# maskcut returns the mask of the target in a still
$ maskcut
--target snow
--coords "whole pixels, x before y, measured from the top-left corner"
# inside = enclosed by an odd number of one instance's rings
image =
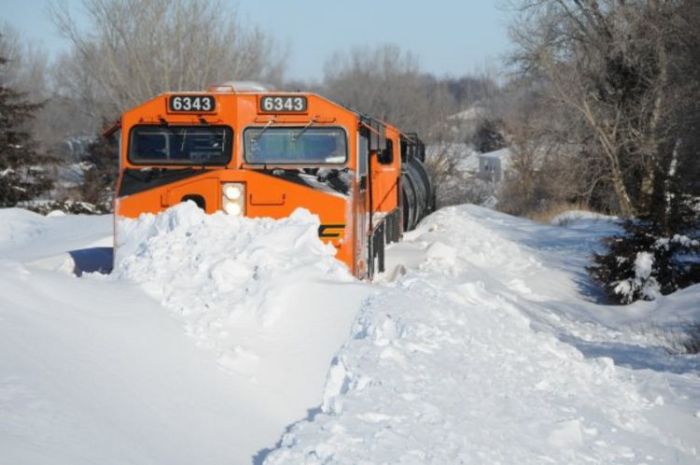
[[[635,291],[641,289],[642,293],[647,299],[652,300],[656,299],[661,295],[658,283],[655,278],[651,276],[653,270],[654,260],[654,255],[649,252],[637,252],[634,263],[634,270],[635,274],[634,278],[622,280],[617,283],[614,289],[614,293],[625,296],[630,300]]]
[[[619,221],[618,217],[613,217],[599,213],[583,210],[570,210],[555,216],[550,222],[553,226],[570,226],[577,223],[581,223],[585,224],[595,220],[604,221]]]
[[[700,356],[671,354],[689,321],[700,321],[700,286],[625,307],[601,305],[584,275],[591,251],[600,247],[599,239],[621,230],[614,220],[580,217],[561,222],[562,226],[544,226],[474,206],[442,208],[387,251],[387,272],[372,284],[356,282],[317,238],[318,219],[301,209],[285,220],[232,218],[223,214],[207,216],[188,203],[158,215],[118,223],[116,267],[110,275],[88,271],[106,269],[112,254],[100,255],[111,238],[111,218],[67,215],[46,217],[15,209],[0,210],[0,365],[0,449],[3,461],[21,464],[162,463],[293,464],[393,463],[610,464],[698,463],[700,451]]]
[[[0,297],[0,433],[0,448],[3,464],[55,464],[194,463],[206,458],[207,463],[229,463],[239,450],[266,443],[260,440],[262,422],[248,425],[248,438],[233,434],[242,418],[260,417],[267,413],[266,405],[258,403],[243,404],[235,400],[246,392],[202,353],[190,348],[177,324],[163,316],[157,305],[130,286],[94,280],[79,280],[67,275],[35,270],[13,263],[3,262],[0,273],[5,290]]]
[[[684,247],[696,247],[700,246],[700,242],[696,239],[692,239],[685,235],[676,234],[671,238],[658,238],[654,246],[659,249],[664,249],[668,250],[671,243],[678,244]]]
[[[694,415],[700,400],[697,356],[675,365],[647,355],[658,353],[651,336],[632,330],[632,323],[646,322],[645,304],[613,309],[582,300],[571,274],[561,272],[573,257],[591,249],[590,230],[544,227],[474,207],[445,208],[429,218],[405,241],[389,251],[395,267],[398,262],[410,268],[404,277],[367,301],[356,322],[353,335],[337,356],[331,370],[321,410],[310,419],[297,423],[284,436],[280,448],[268,455],[266,464],[375,463],[602,463],[698,463],[699,427]],[[622,325],[612,311],[626,316],[628,322]],[[615,225],[602,222],[599,235]],[[700,287],[686,291],[697,299]],[[576,320],[584,312],[588,321]]]
[[[511,158],[512,154],[511,149],[506,147],[505,148],[490,152],[481,154],[479,156],[480,158],[489,159],[497,159],[506,162]]]
[[[183,204],[159,216],[145,215],[138,220],[119,223],[122,244],[112,275],[84,273],[82,280],[74,278],[78,263],[64,264],[85,253],[95,259],[95,237],[104,234],[111,242],[111,217],[44,217],[19,210],[0,210],[2,221],[0,276],[6,290],[0,297],[0,448],[7,463],[108,464],[134,463],[207,464],[249,463],[258,452],[274,445],[285,426],[302,417],[320,399],[330,361],[346,338],[355,314],[370,288],[352,280],[343,266],[331,258],[330,251],[317,239],[318,219],[302,211],[283,221],[236,219],[222,214],[206,216],[192,204]]]
[[[282,382],[289,391],[297,382],[303,385],[308,380],[291,378],[286,371],[308,372],[316,350],[326,354],[329,359],[337,348],[329,334],[338,334],[342,341],[363,294],[345,267],[334,259],[335,249],[318,241],[319,219],[304,210],[298,210],[288,218],[276,221],[270,219],[252,220],[223,214],[205,215],[191,202],[174,207],[161,215],[143,215],[137,220],[120,220],[117,231],[118,247],[113,278],[134,282],[168,308],[200,346],[214,351],[220,366],[258,382],[263,378],[270,387]],[[299,357],[285,361],[285,371],[266,364],[265,355],[270,352],[270,341],[265,337],[274,335]],[[302,351],[308,326],[319,323],[319,319],[326,319],[325,333],[314,338],[317,344],[328,338],[329,347],[308,344],[309,354]],[[328,360],[321,358],[317,371],[322,385]],[[288,302],[302,302],[306,300],[306,305],[290,308]],[[321,318],[330,313],[334,319]]]
[[[59,215],[43,216],[23,209],[14,208],[10,209],[0,209],[0,258],[29,262],[36,261],[45,268],[51,268],[72,260],[71,255],[73,251],[91,248],[98,249],[112,246],[112,219],[107,216]]]

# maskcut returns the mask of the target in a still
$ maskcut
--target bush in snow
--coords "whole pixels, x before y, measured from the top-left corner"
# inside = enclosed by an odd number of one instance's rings
[[[441,184],[437,187],[437,203],[439,207],[469,203],[480,205],[488,204],[491,199],[495,199],[498,185],[464,173],[457,173],[451,176],[446,176]]]
[[[98,215],[110,213],[112,210],[112,203],[110,198],[108,201],[95,204],[89,202],[69,200],[35,201],[21,202],[17,204],[18,207],[25,208],[31,211],[41,214],[46,215],[52,212],[59,211],[70,214]]]
[[[700,239],[681,234],[667,235],[655,223],[643,222],[628,222],[625,226],[625,234],[606,239],[609,248],[607,253],[594,255],[595,265],[588,268],[590,275],[603,286],[608,296],[614,301],[625,304],[631,303],[637,300],[652,300],[660,294],[666,295],[700,281]]]
[[[482,153],[492,152],[506,147],[507,145],[506,139],[504,135],[505,131],[503,121],[486,118],[479,122],[479,124],[471,142],[476,150]]]

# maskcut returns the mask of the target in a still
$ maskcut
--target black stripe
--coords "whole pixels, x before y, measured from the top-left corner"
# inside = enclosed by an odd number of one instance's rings
[[[212,170],[194,169],[189,168],[183,169],[166,169],[155,168],[151,169],[125,169],[118,191],[118,196],[120,197],[138,193],[185,179],[210,172]]]

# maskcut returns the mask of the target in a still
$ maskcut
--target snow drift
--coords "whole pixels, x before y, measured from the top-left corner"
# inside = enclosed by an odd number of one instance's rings
[[[122,219],[118,221],[116,258],[113,277],[136,283],[170,310],[182,323],[187,333],[195,338],[199,346],[215,350],[219,362],[223,367],[248,374],[260,355],[249,346],[260,346],[256,339],[263,327],[267,332],[286,326],[285,332],[294,332],[313,308],[324,307],[327,312],[334,312],[339,295],[331,297],[327,292],[316,293],[315,285],[323,281],[351,283],[353,279],[344,266],[334,259],[335,250],[318,239],[319,219],[305,210],[298,210],[288,218],[280,220],[232,217],[223,213],[207,215],[189,201],[158,215],[143,215],[137,220]]]
[[[116,267],[111,275],[85,273],[76,279],[80,257],[89,258],[111,239],[111,217],[42,217],[19,210],[0,210],[0,462],[24,464],[259,464],[378,463],[625,464],[698,463],[700,436],[700,356],[671,356],[667,334],[700,317],[700,285],[672,295],[624,307],[599,305],[583,271],[600,238],[616,232],[620,226],[603,218],[576,217],[563,223],[566,227],[544,226],[477,207],[465,206],[440,210],[387,252],[388,274],[373,284],[355,282],[317,237],[318,219],[302,210],[281,221],[207,215],[185,203],[158,216],[148,215],[119,224]],[[71,266],[54,267],[62,259]]]
[[[355,281],[317,236],[318,219],[302,210],[283,220],[233,218],[222,214],[207,216],[192,204],[182,204],[159,215],[148,215],[118,223],[120,246],[112,275],[84,274],[82,280],[75,277],[74,253],[91,251],[100,234],[112,232],[111,217],[43,217],[19,210],[0,211],[9,221],[0,231],[0,251],[7,251],[0,263],[0,280],[4,286],[0,305],[0,462],[74,464],[168,463],[247,464],[263,449],[274,446],[284,428],[318,404],[331,360],[349,334],[351,324],[369,288]],[[55,267],[56,258],[70,265]]]
[[[284,435],[279,448],[268,455],[265,464],[472,464],[556,464],[697,463],[700,421],[697,417],[699,381],[695,373],[697,365],[690,359],[681,376],[664,372],[663,362],[655,366],[653,339],[610,317],[613,309],[582,300],[571,275],[562,272],[564,262],[584,258],[594,241],[592,231],[546,227],[474,207],[445,208],[430,217],[402,243],[389,250],[390,261],[409,265],[407,276],[369,299],[356,321],[351,338],[336,357],[328,378],[320,411],[310,419],[297,423]],[[615,308],[619,316],[642,322],[640,308]],[[647,360],[643,370],[634,371],[635,357]],[[602,222],[603,229],[615,226]]]

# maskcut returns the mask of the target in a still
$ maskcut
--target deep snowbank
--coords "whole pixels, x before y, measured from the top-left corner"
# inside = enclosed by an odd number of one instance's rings
[[[353,279],[344,266],[334,259],[334,248],[318,240],[319,219],[302,209],[284,220],[235,218],[222,213],[206,215],[192,203],[184,203],[158,215],[143,215],[137,220],[120,220],[117,227],[118,244],[113,277],[136,283],[173,312],[200,346],[214,350],[222,367],[251,375],[260,356],[256,348],[264,349],[269,342],[262,344],[257,340],[262,329],[272,332],[284,328],[282,332],[292,334],[305,331],[302,325],[309,323],[308,314],[318,311],[334,314],[343,292],[334,297],[324,290],[319,294],[317,289],[322,282],[351,283]]]
[[[111,215],[95,216],[58,214],[54,216],[44,216],[23,209],[12,208],[8,209],[0,209],[0,257],[27,263],[34,262],[39,267],[46,269],[62,269],[72,272],[75,261],[70,254],[73,250],[112,246],[112,224]]]
[[[651,313],[638,307],[608,308],[580,299],[574,276],[564,270],[591,247],[592,230],[550,228],[474,207],[447,208],[429,217],[416,232],[390,250],[391,261],[412,267],[402,280],[370,299],[358,318],[351,339],[336,357],[327,384],[321,411],[311,419],[299,422],[284,436],[280,447],[267,456],[266,464],[480,463],[539,464],[698,463],[700,439],[700,392],[696,356],[680,366],[653,359],[655,339],[628,325]],[[626,324],[610,316],[614,311],[625,315]]]
[[[113,275],[87,275],[77,280],[73,274],[72,255],[90,249],[97,231],[111,230],[111,218],[93,218],[94,224],[75,216],[46,218],[20,211],[9,211],[11,221],[0,241],[0,250],[11,251],[0,262],[0,391],[0,462],[23,464],[148,464],[249,464],[261,450],[273,446],[286,427],[319,403],[330,361],[349,334],[352,322],[370,289],[354,281],[317,236],[318,220],[303,210],[282,221],[237,219],[222,215],[207,216],[191,204],[183,204],[157,216],[149,215],[119,224],[121,246]],[[71,266],[53,267],[56,256]],[[41,238],[35,251],[32,237]],[[23,265],[13,259],[27,257]]]
[[[69,274],[44,271],[3,260],[0,264],[0,429],[0,463],[11,465],[52,464],[62,465],[133,464],[249,463],[255,448],[264,447],[279,430],[279,426],[265,416],[272,415],[264,399],[219,369],[207,354],[193,347],[179,325],[154,301],[132,286],[117,282],[76,278]]]
[[[210,464],[291,463],[386,463],[619,464],[697,463],[700,438],[700,356],[670,357],[664,332],[700,318],[700,285],[658,300],[621,308],[598,305],[582,271],[599,238],[617,231],[617,224],[601,219],[579,218],[563,227],[544,226],[477,207],[466,206],[439,211],[388,252],[388,275],[373,286],[355,282],[317,239],[318,220],[302,211],[283,221],[235,219],[224,215],[206,216],[187,203],[165,213],[119,224],[122,246],[113,275],[74,276],[76,262],[110,241],[111,217],[42,217],[19,210],[0,210],[0,462],[24,464]]]

